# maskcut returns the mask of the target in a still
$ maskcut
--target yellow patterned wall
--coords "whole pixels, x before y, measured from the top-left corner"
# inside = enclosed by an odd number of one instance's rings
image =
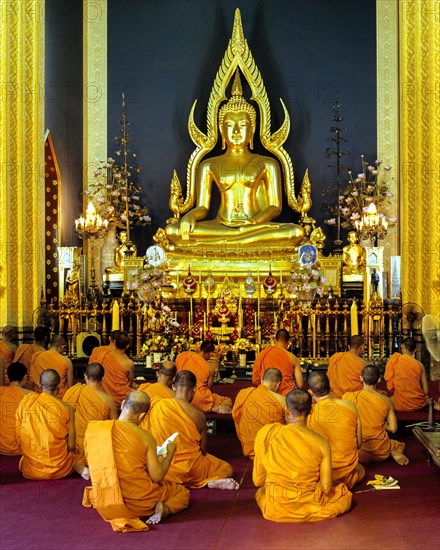
[[[436,0],[416,0],[399,2],[400,42],[400,116],[401,132],[400,136],[401,150],[401,214],[400,218],[401,238],[403,302],[415,302],[423,308],[425,313],[440,314],[440,3]]]
[[[44,6],[44,0],[23,0],[12,2],[0,1],[2,31],[0,33],[0,81],[1,85],[0,136],[0,326],[7,323],[20,327],[32,326],[32,313],[39,303],[39,285],[44,279],[44,231],[40,231],[41,214],[44,210],[44,102]]]

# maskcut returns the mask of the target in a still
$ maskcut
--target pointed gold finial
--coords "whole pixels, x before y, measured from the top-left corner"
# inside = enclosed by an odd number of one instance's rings
[[[237,8],[235,12],[234,23],[231,40],[231,49],[234,54],[242,54],[245,48],[246,44],[241,18],[240,10]]]
[[[241,96],[243,95],[243,91],[238,66],[236,69],[233,83],[231,93],[232,96]]]

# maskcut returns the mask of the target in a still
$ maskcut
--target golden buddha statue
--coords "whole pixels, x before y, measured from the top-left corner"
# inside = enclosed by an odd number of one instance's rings
[[[127,244],[127,231],[121,231],[118,238],[120,243],[115,249],[114,257],[115,265],[106,268],[105,272],[110,274],[123,273],[124,271],[123,264],[126,251],[130,249],[134,251],[132,255],[136,255],[137,251],[137,247],[134,243],[130,243],[130,248]]]
[[[226,243],[273,243],[274,239],[293,246],[300,243],[305,233],[301,226],[290,223],[277,223],[271,221],[281,213],[282,199],[281,172],[278,163],[274,158],[251,153],[256,125],[256,109],[244,99],[238,71],[237,71],[232,90],[232,97],[219,111],[219,127],[224,154],[204,160],[200,163],[196,180],[197,194],[197,206],[184,215],[180,223],[169,224],[165,229],[168,240],[178,245],[187,243],[192,246],[207,243],[217,244]],[[205,220],[208,215],[214,183],[220,192],[220,206],[215,220]]]
[[[76,261],[67,272],[64,284],[64,302],[68,304],[75,305],[79,304],[80,296],[80,263]]]
[[[364,272],[366,265],[366,249],[358,243],[358,237],[356,231],[350,231],[347,238],[350,244],[343,247],[343,263],[344,265],[343,270],[344,274],[360,274]]]

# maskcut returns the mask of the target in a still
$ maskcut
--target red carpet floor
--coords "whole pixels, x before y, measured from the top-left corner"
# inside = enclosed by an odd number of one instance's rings
[[[375,473],[390,475],[399,480],[402,489],[354,494],[352,510],[342,517],[312,524],[277,524],[263,519],[254,499],[255,489],[252,483],[252,463],[242,457],[237,437],[231,434],[211,437],[209,451],[231,462],[236,472],[236,478],[242,481],[242,488],[237,492],[219,491],[206,489],[192,490],[190,508],[143,533],[114,533],[109,525],[103,521],[95,510],[83,508],[81,504],[82,492],[87,483],[75,475],[56,481],[29,481],[22,478],[17,467],[19,458],[0,456],[1,499],[0,518],[0,549],[5,550],[37,549],[105,550],[168,549],[320,549],[358,549],[366,550],[435,549],[440,547],[440,475],[438,467],[427,466],[425,452],[412,435],[404,436],[411,465],[401,468],[391,460],[384,463],[366,465],[367,478],[372,478]],[[367,488],[364,482],[356,489],[361,490]]]

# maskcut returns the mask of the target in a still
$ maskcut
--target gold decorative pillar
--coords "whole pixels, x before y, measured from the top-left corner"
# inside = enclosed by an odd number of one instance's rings
[[[400,1],[400,64],[401,84],[400,88],[401,102],[400,108],[401,132],[401,206],[400,225],[401,229],[402,279],[403,302],[416,302],[428,313],[436,314],[440,313],[440,86],[440,41],[439,2],[435,0]]]
[[[2,31],[0,35],[0,80],[1,84],[0,101],[0,319],[0,325],[11,324],[21,328],[32,326],[32,313],[39,304],[40,287],[43,283],[45,270],[44,231],[39,230],[44,224],[44,32],[44,0],[23,0],[12,2],[1,1]]]
[[[399,181],[400,177],[399,162],[399,29],[399,0],[376,0],[376,28],[377,64],[377,158],[392,166],[392,182],[389,189],[394,195],[393,206],[387,211],[390,217],[400,218],[399,207]],[[399,247],[399,224],[389,233],[382,243],[384,247],[385,270],[390,272],[390,258],[400,254]]]
[[[87,190],[89,186],[94,180],[94,172],[107,157],[107,0],[83,0],[83,115],[83,157],[84,161],[83,180],[83,189]],[[86,248],[88,261],[87,270],[90,275],[90,242],[84,242],[84,248]],[[96,279],[101,287],[102,277],[97,262]],[[87,195],[84,200],[83,211],[87,209]],[[103,240],[97,243],[99,258],[99,251]]]

